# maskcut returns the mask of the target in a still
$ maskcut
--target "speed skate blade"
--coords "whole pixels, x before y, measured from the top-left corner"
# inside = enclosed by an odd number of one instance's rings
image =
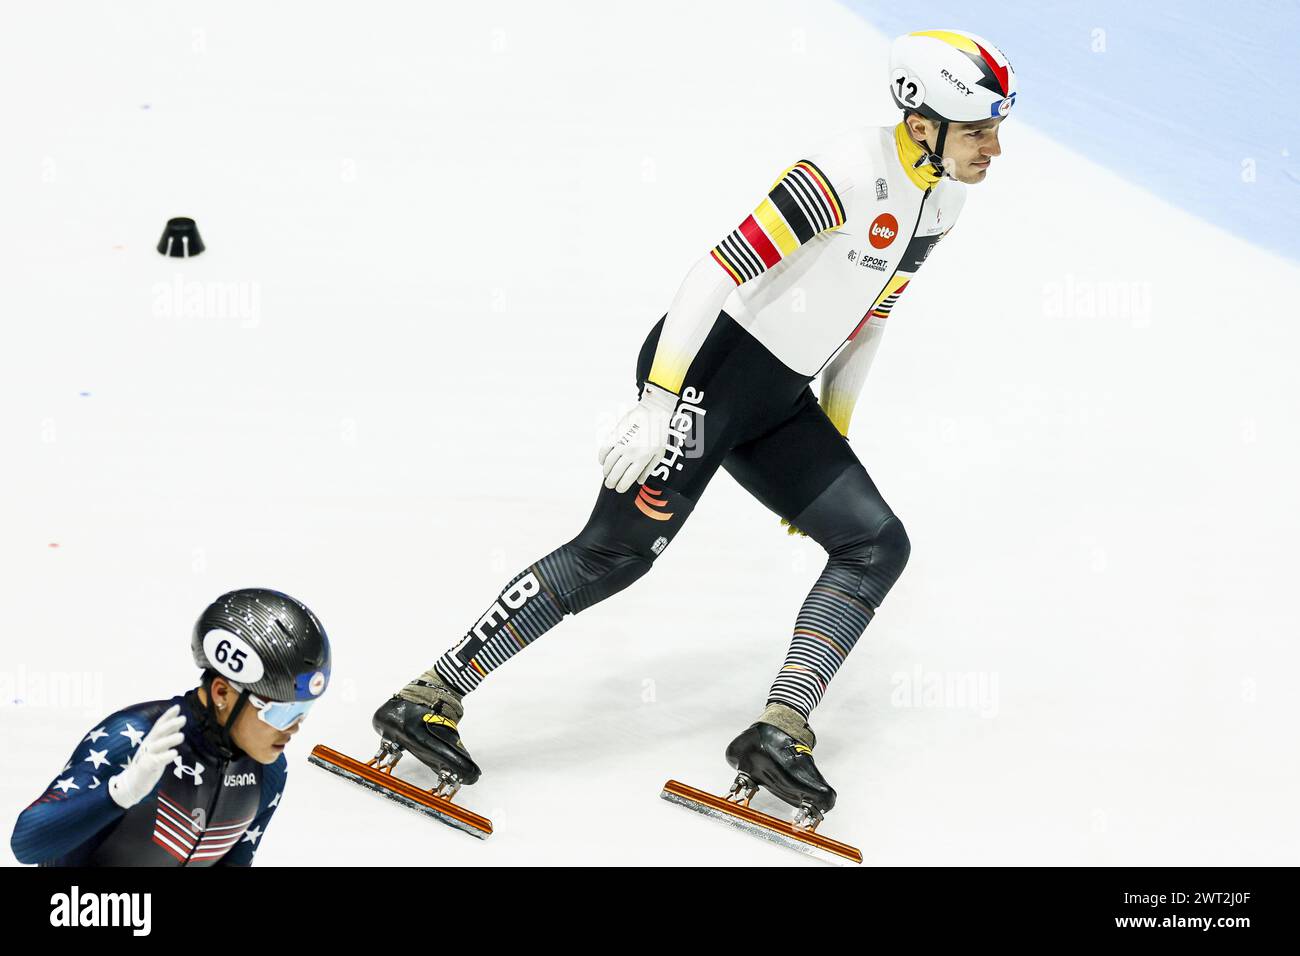
[[[316,745],[307,759],[313,764],[394,801],[480,839],[486,839],[493,831],[491,820],[455,804],[449,798],[436,796],[428,790],[420,788],[388,772],[381,771],[322,745]]]
[[[812,831],[798,828],[791,823],[721,797],[689,786],[670,779],[664,786],[660,796],[665,800],[696,811],[760,837],[836,865],[861,864],[863,858],[860,850]]]

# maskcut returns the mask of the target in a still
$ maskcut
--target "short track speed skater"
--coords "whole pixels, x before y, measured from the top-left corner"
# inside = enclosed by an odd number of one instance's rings
[[[835,802],[836,794],[821,775],[813,761],[812,748],[775,725],[759,721],[753,724],[729,745],[726,752],[727,762],[738,771],[729,793],[718,796],[673,780],[667,782],[660,794],[664,799],[720,820],[754,835],[836,864],[862,863],[861,850],[816,833],[816,829]],[[786,821],[754,809],[749,803],[761,787],[795,808],[793,821]]]
[[[480,772],[459,737],[456,718],[448,714],[442,702],[431,706],[407,700],[395,695],[376,711],[371,723],[380,736],[379,749],[373,757],[363,763],[323,745],[316,746],[308,759],[311,763],[401,804],[483,840],[494,831],[490,820],[451,801],[461,786],[478,781]],[[393,768],[408,750],[437,774],[437,785],[426,790],[394,775]]]

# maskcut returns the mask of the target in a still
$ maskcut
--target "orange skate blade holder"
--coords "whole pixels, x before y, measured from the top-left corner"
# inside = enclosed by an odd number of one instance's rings
[[[674,780],[668,780],[660,793],[663,799],[714,818],[759,837],[807,854],[823,861],[841,865],[849,863],[862,864],[863,858],[859,849],[824,836],[811,829],[802,829],[790,823],[750,807],[748,797],[743,801],[737,801],[703,791]]]
[[[450,798],[436,795],[430,790],[421,788],[393,774],[391,766],[382,770],[342,754],[322,744],[313,748],[307,760],[313,764],[394,801],[480,839],[486,839],[494,830],[489,819],[453,803]]]

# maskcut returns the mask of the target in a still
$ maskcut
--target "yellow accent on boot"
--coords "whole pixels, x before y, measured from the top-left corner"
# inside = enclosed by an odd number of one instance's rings
[[[802,744],[796,744],[794,749],[796,753],[805,753],[811,756],[812,752],[812,749]]]
[[[454,730],[457,726],[456,721],[439,714],[430,713],[423,715],[422,719],[425,723],[446,726]]]
[[[425,683],[409,682],[396,694],[402,699],[428,707],[440,709],[451,714],[453,721],[463,718],[463,695],[447,685],[437,673],[431,669],[423,674],[419,680]]]

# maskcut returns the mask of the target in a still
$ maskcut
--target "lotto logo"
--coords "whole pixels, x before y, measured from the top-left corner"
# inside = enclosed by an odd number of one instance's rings
[[[869,241],[874,248],[881,249],[888,247],[894,240],[898,232],[898,224],[895,217],[887,213],[881,213],[871,224],[869,235]]]

